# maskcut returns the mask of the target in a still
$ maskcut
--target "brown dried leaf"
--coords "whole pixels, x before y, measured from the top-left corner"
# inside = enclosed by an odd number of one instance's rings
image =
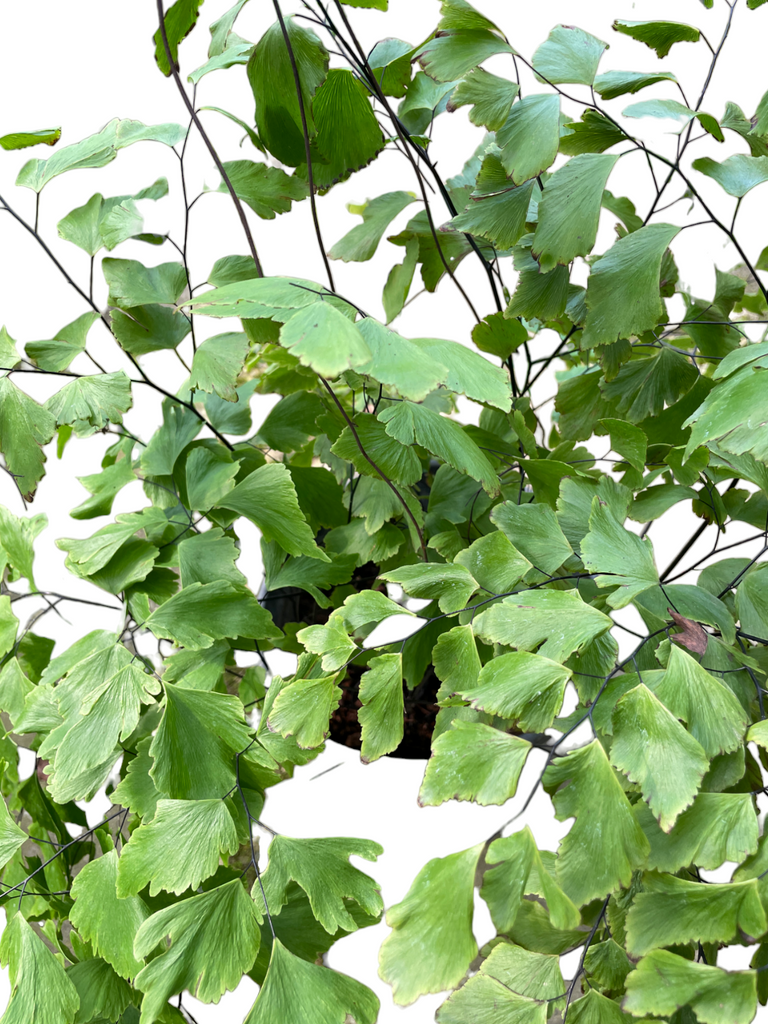
[[[702,655],[706,652],[708,641],[708,634],[700,624],[681,615],[670,608],[667,609],[676,626],[682,631],[669,637],[691,651]]]

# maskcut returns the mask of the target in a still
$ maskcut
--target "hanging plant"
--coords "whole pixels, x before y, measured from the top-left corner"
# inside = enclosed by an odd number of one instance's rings
[[[711,50],[711,61],[695,108],[671,71],[603,70],[607,43],[577,27],[557,25],[531,56],[517,53],[501,28],[464,0],[443,0],[434,33],[416,46],[388,35],[387,0],[307,0],[295,17],[273,0],[275,22],[254,45],[234,31],[244,0],[213,21],[207,62],[182,79],[179,47],[198,22],[200,0],[157,3],[156,64],[175,84],[189,126],[115,119],[86,140],[61,146],[59,128],[5,134],[1,148],[56,147],[20,168],[18,197],[0,199],[7,229],[26,230],[82,299],[82,313],[46,341],[22,341],[0,330],[0,452],[18,514],[0,505],[0,709],[3,713],[0,896],[8,920],[0,945],[13,989],[4,1022],[153,1024],[184,1021],[183,992],[213,1004],[248,974],[261,988],[245,1024],[374,1024],[380,1001],[364,984],[321,965],[334,941],[382,919],[379,885],[348,858],[375,860],[383,848],[370,839],[290,837],[270,828],[268,792],[334,741],[359,749],[364,763],[387,757],[425,758],[421,805],[468,800],[489,808],[488,840],[418,865],[406,898],[388,909],[379,970],[398,1005],[449,990],[436,1018],[442,1024],[618,1024],[635,1018],[748,1024],[768,998],[768,847],[760,826],[768,752],[765,681],[768,670],[768,486],[766,253],[748,252],[735,231],[743,197],[768,179],[768,99],[757,100],[752,118],[731,102],[720,120],[703,108],[738,2],[711,29],[674,22],[616,20],[613,30],[664,57],[682,43]],[[190,136],[205,144],[248,250],[191,269],[186,244],[145,229],[139,205],[170,192],[164,177],[128,196],[94,196],[58,221],[58,236],[90,257],[91,284],[74,276],[41,237],[39,196],[61,174],[109,165],[125,147],[154,140],[179,156],[186,227],[191,204],[183,171]],[[80,479],[89,495],[70,513],[77,520],[109,517],[90,537],[58,539],[71,575],[92,585],[92,600],[50,592],[33,548],[47,517],[28,510],[61,500],[44,481],[47,453],[101,432],[115,436],[100,466]],[[254,158],[224,159],[211,142],[190,84],[240,64],[254,121],[211,107],[245,131]],[[259,219],[290,218],[296,203],[309,204],[318,245],[317,280],[272,275],[259,256]],[[351,208],[358,221],[330,246],[322,196],[387,152],[404,157],[397,188]],[[714,225],[740,256],[703,300],[682,288],[674,253],[681,230]],[[434,337],[408,338],[396,328],[419,272],[426,295],[455,288],[476,321],[470,337],[456,337],[435,302]],[[32,628],[41,614],[77,600],[118,610],[123,627],[75,635],[59,648]],[[485,133],[456,176],[443,180],[431,155],[431,136],[462,107]],[[401,250],[383,285],[381,317],[348,294],[343,264],[370,261],[386,237]],[[514,809],[548,797],[567,830],[556,853],[538,847],[533,831],[492,813],[519,795]],[[618,163],[639,154],[654,184],[648,209],[610,190]],[[238,563],[244,520],[259,529],[265,580],[254,593]],[[124,423],[139,389],[163,395],[161,425],[136,435]],[[665,567],[657,560],[669,513],[682,505],[699,518]],[[643,142],[641,117],[674,119],[681,125],[673,154]],[[112,253],[128,239],[176,248],[155,266]],[[357,38],[352,7],[380,10],[380,41],[370,50]],[[480,951],[471,928],[476,885],[498,932]],[[139,479],[143,506],[112,516],[116,496]],[[105,791],[113,806],[90,828],[80,805]],[[156,353],[176,352],[184,375],[157,378]],[[62,385],[41,404],[25,388],[39,374]],[[269,671],[273,650],[297,656],[286,678]],[[534,750],[542,769],[524,794],[517,785]],[[253,424],[253,396],[277,396],[268,416]],[[407,616],[411,625],[374,643],[373,630]],[[757,946],[739,971],[719,951]],[[112,356],[102,364],[91,338],[108,331]],[[724,220],[709,199],[719,189],[734,200]],[[19,774],[19,749],[34,750],[36,771]],[[552,412],[538,390],[549,377],[558,389]],[[222,329],[201,342],[195,331],[213,318]],[[725,135],[744,152],[717,160]],[[622,609],[635,610],[643,632],[628,628]],[[22,600],[39,610],[21,627]],[[579,950],[564,978],[560,955]],[[732,862],[731,878],[707,876]]]

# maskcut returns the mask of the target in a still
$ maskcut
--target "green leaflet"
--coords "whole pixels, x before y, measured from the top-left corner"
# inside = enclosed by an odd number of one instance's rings
[[[628,778],[641,786],[643,794],[664,832],[669,832],[681,811],[690,804],[709,765],[708,759],[700,745],[654,695],[641,683],[620,698],[613,713],[613,742],[611,748],[611,762],[627,774]]]
[[[77,991],[61,965],[44,941],[38,936],[19,911],[7,922],[0,944],[0,963],[9,969],[9,978],[11,987],[10,1000],[4,1014],[5,1024],[20,1024],[34,1019],[42,1024],[73,1024],[80,1003]]]
[[[235,4],[224,14],[209,26],[211,39],[208,50],[208,56],[213,57],[221,54],[226,49],[233,44],[233,39],[239,38],[233,32],[234,25],[247,0],[236,0]]]
[[[36,590],[33,574],[34,551],[33,546],[35,539],[48,524],[47,515],[38,515],[27,517],[17,517],[4,506],[0,504],[0,545],[3,551],[3,557],[16,571],[21,576],[29,581],[31,589]]]
[[[668,118],[687,123],[695,117],[706,131],[721,142],[725,140],[719,124],[713,116],[704,112],[696,112],[675,100],[651,99],[633,104],[623,110],[623,115],[629,117],[641,117],[650,116],[660,118]],[[705,166],[715,163],[705,158]]]
[[[44,464],[47,459],[40,448],[51,440],[56,427],[55,417],[45,408],[24,393],[8,376],[0,377],[0,450],[4,457],[7,468],[13,475],[20,492],[27,501],[33,499],[38,483],[44,474]]]
[[[195,85],[206,75],[215,70],[226,69],[236,65],[247,64],[253,51],[253,45],[241,39],[228,45],[223,51],[211,57],[202,65],[190,73],[186,79]],[[258,149],[263,150],[256,133],[237,118],[218,108],[206,108],[215,109],[243,127]]]
[[[367,635],[375,625],[394,615],[410,615],[415,614],[393,601],[377,590],[370,589],[361,591],[346,598],[343,605],[338,611],[348,630],[356,634]]]
[[[243,319],[264,319],[273,318],[281,322],[288,320],[295,310],[323,301],[343,310],[350,307],[335,300],[332,294],[312,281],[285,277],[254,277],[252,264],[246,261],[245,268],[239,263],[228,269],[220,267],[214,278],[221,284],[211,290],[181,305],[191,305],[194,314],[220,317],[237,316]],[[216,268],[223,261],[217,261]]]
[[[154,703],[153,696],[160,689],[157,681],[137,664],[124,646],[119,644],[100,651],[76,665],[56,690],[59,710],[66,723],[56,731],[55,748],[53,736],[49,736],[45,754],[51,762],[49,769],[49,787],[53,798],[62,803],[72,799],[88,799],[104,780],[118,753],[118,742],[127,740],[138,724],[142,705]]]
[[[485,238],[501,249],[508,249],[515,245],[525,232],[527,215],[535,183],[533,178],[516,188],[510,187],[491,195],[473,195],[464,211],[449,222],[454,229]]]
[[[609,432],[612,450],[618,454],[623,456],[632,467],[640,473],[644,471],[647,453],[648,438],[640,428],[619,419],[606,418],[602,420],[600,426]]]
[[[279,23],[275,22],[258,41],[249,60],[247,70],[257,109],[256,123],[260,139],[266,147],[281,163],[295,167],[305,161],[305,150],[300,111],[290,59]],[[284,22],[298,70],[304,107],[310,133],[315,132],[312,116],[312,99],[325,79],[329,58],[324,46],[312,30],[299,24],[290,17]]]
[[[9,334],[5,326],[0,327],[0,366],[5,370],[11,369],[17,366],[21,358],[16,348],[16,344],[13,338]],[[6,376],[5,372],[2,376]]]
[[[157,636],[172,640],[182,646],[198,649],[210,647],[214,641],[226,637],[247,637],[262,639],[278,637],[280,633],[268,612],[260,606],[251,593],[233,585],[224,579],[209,583],[192,582],[153,611],[144,624]]]
[[[649,1014],[671,1014],[681,1005],[689,1005],[704,1024],[750,1024],[757,1009],[756,990],[756,976],[752,971],[729,972],[717,967],[689,961],[667,950],[655,950],[640,960],[636,970],[627,977],[627,993],[624,1003],[625,1008],[634,1015]]]
[[[324,407],[317,395],[302,390],[282,399],[269,413],[259,429],[257,443],[262,443],[278,451],[298,450],[306,444],[310,437],[317,433],[316,422]]]
[[[418,259],[419,245],[417,239],[409,239],[406,243],[406,254],[401,264],[396,264],[391,268],[384,287],[382,298],[382,304],[385,311],[386,323],[388,324],[400,314],[408,297]]]
[[[406,593],[414,597],[438,600],[442,612],[453,612],[462,609],[471,595],[477,588],[476,582],[464,566],[456,564],[423,564],[403,567],[383,574],[381,578],[389,582],[401,584]]]
[[[232,402],[238,401],[236,385],[250,344],[245,334],[235,333],[225,333],[208,339],[201,344],[194,354],[189,381],[189,387],[209,393],[214,392],[223,399]]]
[[[559,25],[552,29],[546,41],[540,45],[533,55],[532,64],[539,80],[554,84],[576,83],[590,86],[594,83],[598,65],[602,56],[608,45],[585,31],[574,26]]]
[[[302,364],[309,367],[322,376],[332,379],[338,377],[345,369],[360,369],[371,359],[371,353],[356,325],[352,323],[341,313],[328,303],[318,302],[297,312],[286,321],[280,331],[280,344],[299,358]]]
[[[168,997],[187,989],[203,1002],[216,1002],[227,991],[234,989],[255,958],[259,946],[260,934],[256,911],[240,880],[236,879],[156,912],[143,923],[135,937],[136,954],[145,956],[169,936],[172,944],[160,956],[150,961],[137,975],[134,985],[144,993],[141,1011],[142,1024],[149,1024],[157,1019]]]
[[[655,690],[656,695],[674,715],[687,723],[691,733],[699,742],[708,756],[735,749],[741,743],[747,724],[745,713],[731,690],[698,664],[692,656],[686,653],[678,646],[673,644],[670,650],[665,676]]]
[[[379,414],[379,419],[386,425],[388,434],[405,445],[419,444],[446,462],[459,472],[467,474],[477,480],[490,495],[498,492],[498,479],[489,461],[479,448],[455,421],[441,416],[425,406],[407,402],[398,403]]]
[[[182,264],[173,262],[166,263],[153,267],[146,267],[138,261],[112,258],[105,258],[102,262],[102,269],[109,288],[109,302],[124,309],[156,303],[175,303],[187,285],[186,273]]]
[[[134,202],[145,199],[157,200],[168,194],[168,183],[166,178],[159,178],[150,186],[132,195],[117,196],[104,199],[98,192],[84,205],[73,210],[57,223],[58,235],[76,245],[93,257],[104,246],[110,251],[122,242],[141,233],[143,228],[143,219]]]
[[[546,575],[553,574],[573,552],[561,529],[554,512],[549,505],[541,503],[518,505],[510,500],[494,507],[491,513],[491,519],[499,529],[524,556],[533,567]]]
[[[663,224],[651,224],[619,239],[592,268],[588,283],[586,300],[588,313],[581,343],[582,349],[610,343],[653,328],[664,316],[664,308],[659,293],[659,276],[663,254],[680,229],[676,226]]]
[[[466,0],[441,0],[441,16],[438,26],[438,30],[472,30],[483,29],[498,32],[498,26],[475,8]]]
[[[350,69],[331,68],[313,100],[312,108],[317,131],[315,143],[321,159],[313,163],[313,180],[316,187],[329,187],[370,163],[384,147],[384,139],[365,89]]]
[[[155,59],[161,72],[167,77],[171,75],[171,67],[168,59],[174,64],[178,64],[178,46],[194,27],[197,21],[202,0],[176,0],[163,16],[163,23],[164,33],[158,28],[154,35],[153,40],[155,44]]]
[[[262,219],[274,219],[277,214],[291,211],[291,201],[299,201],[307,197],[308,191],[306,183],[296,175],[290,176],[278,168],[247,160],[224,162],[223,167],[237,196],[251,208]],[[217,191],[230,193],[226,183],[222,182]]]
[[[432,338],[416,338],[413,343],[432,358],[444,364],[449,368],[445,383],[449,389],[464,394],[475,401],[482,402],[508,412],[511,407],[511,390],[506,372],[465,346],[452,341]]]
[[[502,594],[510,592],[532,566],[500,531],[495,531],[473,542],[468,548],[461,551],[455,556],[455,563],[465,567],[477,582],[478,586],[491,594]]]
[[[287,901],[287,890],[293,880],[307,893],[314,916],[327,932],[333,934],[339,929],[348,932],[356,930],[358,925],[349,912],[345,900],[353,901],[368,915],[376,917],[382,913],[383,904],[377,883],[348,862],[352,854],[374,862],[384,849],[372,841],[342,838],[310,839],[295,839],[281,835],[274,838],[269,848],[269,865],[263,875],[264,892],[272,915],[279,915],[281,908]],[[255,885],[252,895],[257,907],[262,899],[260,887]]]
[[[300,747],[311,748],[321,746],[328,733],[330,717],[341,699],[341,691],[336,684],[336,676],[324,676],[319,678],[295,680],[281,689],[270,712],[268,722],[270,726],[284,737],[293,736]]]
[[[220,855],[235,854],[240,845],[232,817],[225,802],[218,800],[160,800],[152,820],[133,832],[120,857],[117,882],[117,893],[120,898],[136,895],[149,883],[151,897],[163,890],[180,894],[189,887],[195,889],[217,869]]]
[[[338,614],[333,614],[327,624],[307,627],[298,632],[297,637],[307,650],[322,657],[321,665],[324,671],[333,672],[343,667],[346,663],[357,651],[357,646],[348,636],[343,621]]]
[[[405,98],[398,107],[398,116],[408,131],[412,134],[424,132],[436,116],[447,110],[452,90],[458,85],[458,81],[438,82],[422,71],[417,71],[407,88]]]
[[[478,951],[472,931],[473,887],[475,871],[483,844],[442,858],[432,859],[421,869],[404,900],[388,909],[386,917],[387,923],[393,930],[382,945],[379,960],[381,977],[392,985],[394,1002],[407,1006],[423,993],[438,992],[457,986]]]
[[[357,367],[358,372],[367,374],[384,384],[393,386],[404,397],[416,402],[422,401],[428,393],[447,381],[448,368],[436,358],[431,357],[428,351],[381,324],[369,316],[356,324],[372,356],[370,360]]]
[[[84,377],[72,381],[46,401],[45,406],[56,420],[57,425],[69,424],[77,437],[86,437],[106,427],[109,422],[122,424],[122,415],[132,407],[131,383],[126,374],[121,370],[117,372]]]
[[[646,87],[658,82],[669,81],[677,81],[673,73],[664,71],[643,73],[637,72],[610,71],[596,77],[594,84],[595,90],[602,99],[607,100],[629,93],[635,93]]]
[[[579,121],[566,123],[564,127],[566,133],[561,136],[559,149],[562,153],[571,156],[587,153],[601,153],[624,140],[626,136],[620,128],[607,118],[598,112],[588,108],[583,112]]]
[[[654,561],[652,545],[647,537],[642,539],[621,525],[600,498],[594,497],[589,521],[590,529],[581,544],[581,552],[585,567],[592,572],[605,573],[596,577],[595,582],[600,587],[617,586],[617,590],[611,593],[606,600],[612,608],[621,608],[627,605],[639,594],[658,584],[659,578]]]
[[[121,514],[116,517],[116,522],[100,529],[89,538],[81,539],[60,538],[56,545],[68,552],[67,563],[68,568],[77,575],[83,577],[91,576],[106,566],[122,545],[142,528],[148,539],[159,540],[168,524],[165,514],[158,508],[151,507],[141,512]]]
[[[76,1021],[86,1021],[100,1018],[118,1020],[135,998],[135,992],[127,982],[118,976],[107,962],[97,957],[74,964],[67,968],[67,976],[74,985],[80,1000],[80,1004]]]
[[[313,916],[309,901],[305,892],[293,881],[288,887],[286,904],[282,906],[279,915],[272,918],[276,938],[280,940],[289,952],[311,964],[315,963],[335,942],[346,934],[340,930],[332,935],[325,931]],[[261,923],[261,943],[255,963],[248,975],[259,984],[263,984],[271,956],[273,939],[269,921],[265,918]],[[361,928],[376,924],[380,918],[366,916],[352,900],[347,905]]]
[[[498,130],[506,120],[513,102],[519,91],[518,84],[487,72],[484,68],[476,68],[468,73],[458,85],[451,95],[447,108],[451,112],[468,104],[473,104],[469,116],[473,124],[486,127],[490,131]]]
[[[367,764],[396,749],[402,740],[404,729],[403,717],[404,711],[402,668],[402,654],[384,654],[370,660],[368,672],[364,673],[360,681],[359,696],[362,705],[358,712],[358,720],[362,728],[361,759]]]
[[[476,67],[491,56],[502,53],[510,54],[514,52],[511,46],[493,32],[483,28],[464,28],[460,31],[446,30],[428,41],[417,54],[419,61],[427,74],[439,82],[452,82]]]
[[[119,150],[140,141],[157,141],[171,147],[184,139],[187,130],[177,124],[164,124],[148,126],[136,121],[114,118],[99,132],[75,144],[57,149],[55,153],[47,159],[33,158],[23,166],[16,180],[16,184],[29,188],[38,193],[56,176],[69,170],[102,167],[114,160]]]
[[[288,469],[281,463],[268,463],[252,472],[221,499],[221,506],[245,516],[258,526],[266,540],[276,540],[288,553],[328,561],[327,557],[317,545],[299,506],[295,488]]]
[[[517,1015],[521,1011],[537,1022],[545,1007],[512,998],[511,993],[535,1000],[547,1000],[549,1009],[558,1005],[555,999],[565,989],[557,958],[532,952],[508,942],[501,942],[494,946],[489,955],[481,964],[477,975],[448,1000],[438,1011],[437,1019],[440,1023],[467,1020],[464,1014],[471,1008],[492,1015],[496,1007],[495,998],[510,1011],[510,1021],[525,1020]],[[472,996],[462,994],[471,985]],[[469,1012],[469,1019],[481,1019]],[[501,1019],[490,1015],[488,1021]]]
[[[160,794],[149,773],[153,763],[149,753],[152,737],[147,737],[137,743],[137,756],[129,761],[126,775],[113,792],[114,801],[129,809],[147,822],[153,817]]]
[[[513,106],[507,121],[497,133],[497,142],[501,149],[501,161],[508,176],[518,185],[540,174],[552,164],[556,156],[559,142],[559,121],[560,109],[559,96],[554,93],[528,95]]]
[[[521,831],[492,842],[486,856],[487,863],[492,866],[486,869],[480,894],[488,905],[494,923],[499,931],[511,933],[518,918],[527,906],[522,896],[534,894],[545,898],[552,925],[556,928],[566,930],[576,928],[580,921],[579,910],[562,890],[545,866],[530,830],[527,826]],[[526,991],[520,994],[533,995],[537,993]]]
[[[153,304],[142,306],[134,306],[127,309],[112,309],[112,329],[122,348],[131,355],[145,355],[149,352],[156,352],[166,348],[174,348],[182,342],[189,332],[189,320],[166,306]]]
[[[505,312],[506,317],[522,317],[528,320],[537,319],[543,321],[560,318],[565,312],[568,294],[568,269],[563,266],[556,266],[550,273],[544,274],[540,272],[536,263],[531,258],[530,263],[519,275],[517,287]]]
[[[419,795],[420,806],[436,806],[450,799],[471,800],[481,805],[502,804],[515,795],[519,778],[531,746],[527,741],[480,723],[454,720],[451,728],[440,734],[434,742]]]
[[[10,597],[7,595],[0,596],[0,649],[3,657],[13,648],[16,640],[19,622],[11,609]]]
[[[585,602],[573,591],[552,591],[543,589],[524,591],[495,604],[475,618],[473,627],[475,634],[490,643],[502,643],[528,652],[538,647],[538,652],[554,661],[561,661],[610,628],[611,620],[604,614]]]
[[[318,1024],[335,1024],[352,1014],[357,1024],[374,1024],[379,1011],[379,1000],[367,987],[347,976],[303,960],[289,952],[279,939],[274,942],[267,975],[257,998],[244,1024],[272,1024],[275,1020],[285,1024],[303,1024],[309,1017]]]
[[[587,951],[585,959],[585,967],[590,978],[602,988],[614,990],[623,988],[627,975],[631,972],[632,966],[623,948],[614,941],[613,937],[598,943],[593,943]]]
[[[768,180],[768,157],[759,157],[736,154],[719,163],[707,157],[698,159],[693,162],[694,169],[716,181],[730,195],[740,199],[758,185]]]
[[[484,974],[478,974],[450,997],[439,1009],[435,1019],[441,1024],[462,1024],[470,1020],[478,1024],[545,1024],[548,1005],[519,996],[495,978]]]
[[[683,426],[691,426],[691,434],[685,453],[687,459],[700,444],[711,445],[715,442],[726,451],[736,454],[748,453],[762,461],[768,453],[768,434],[758,412],[758,396],[761,392],[763,381],[762,368],[758,365],[748,365],[717,384],[699,407],[686,420]]]
[[[674,872],[693,863],[708,871],[718,868],[726,861],[740,862],[757,850],[758,824],[750,795],[746,793],[712,793],[700,792],[689,807],[679,816],[672,831],[666,834],[661,831],[648,808],[637,805],[636,814],[652,847],[648,863],[649,868]]]
[[[633,423],[639,423],[649,417],[657,417],[666,405],[671,405],[694,386],[699,378],[697,369],[681,355],[669,348],[662,348],[658,355],[631,361],[623,366],[616,377],[600,387],[604,399],[616,403],[616,410]]]
[[[345,583],[350,579],[357,561],[354,555],[336,555],[329,564],[303,556],[286,558],[282,549],[274,542],[268,545],[262,541],[262,552],[264,559],[267,590],[274,590],[286,587],[299,587],[311,594],[321,607],[329,605],[329,601],[319,588],[330,589],[336,584]]]
[[[390,37],[382,40],[374,46],[369,55],[369,63],[385,95],[401,98],[405,95],[412,78],[411,59],[412,45],[404,40]],[[386,10],[387,0],[362,0],[362,6],[367,6],[369,2],[379,9]]]
[[[370,414],[362,414],[354,420],[354,434],[349,426],[345,427],[331,449],[332,453],[347,462],[351,462],[360,473],[378,478],[379,474],[372,463],[394,482],[406,485],[414,484],[421,479],[423,473],[421,462],[413,448],[405,446],[387,434],[383,423]],[[361,452],[361,445],[368,457]]]
[[[488,316],[473,328],[472,337],[476,346],[482,351],[505,360],[527,340],[528,333],[519,320],[505,318],[502,313],[496,313]]]
[[[149,911],[141,898],[135,895],[122,900],[117,898],[118,857],[116,851],[112,850],[84,866],[72,884],[71,894],[74,901],[70,916],[81,937],[90,943],[95,951],[123,978],[133,979],[142,968],[145,954],[134,950],[134,941],[141,926],[149,916]]]
[[[234,479],[238,471],[238,464],[219,459],[215,454],[201,447],[191,450],[185,464],[185,472],[188,502],[191,509],[208,510],[222,500],[235,486]]]
[[[18,826],[9,813],[7,803],[3,799],[0,808],[0,866],[4,867],[28,838],[26,833]]]
[[[178,563],[182,589],[196,583],[206,584],[219,581],[225,581],[245,590],[247,584],[244,576],[234,564],[240,553],[231,537],[224,536],[223,531],[217,528],[213,528],[204,533],[183,539],[178,546]]]
[[[432,660],[436,674],[443,684],[438,693],[438,700],[442,702],[450,702],[450,695],[456,692],[472,689],[476,685],[481,664],[471,625],[455,626],[439,636],[432,652]]]
[[[532,254],[538,261],[543,272],[553,269],[558,264],[568,264],[577,256],[584,256],[590,253],[595,242],[604,188],[619,156],[586,153],[574,157],[554,173],[547,183],[538,208],[538,222],[532,245]]]
[[[615,20],[612,26],[615,31],[628,36],[644,44],[656,52],[657,57],[663,58],[667,55],[674,44],[680,42],[697,42],[700,38],[700,31],[695,27],[678,22],[662,21],[637,22],[621,20]]]
[[[496,656],[481,669],[477,683],[469,688],[457,690],[457,695],[470,702],[472,707],[517,722],[523,731],[537,733],[549,728],[561,708],[566,684],[571,676],[571,670],[556,662],[540,656],[520,651]]]
[[[48,341],[29,342],[25,346],[26,354],[42,368],[51,371],[58,371],[66,369],[74,358],[85,349],[86,338],[91,326],[98,318],[98,314],[91,312],[84,314],[58,331],[55,338]],[[12,357],[10,357],[2,365],[12,365]]]
[[[544,777],[544,787],[551,795],[558,820],[576,819],[569,832],[560,844],[558,859],[558,879],[565,891],[576,904],[580,905],[629,884],[633,870],[643,865],[648,855],[649,845],[633,814],[632,809],[599,741],[595,740],[588,745],[570,753],[547,768]]]
[[[396,191],[382,195],[361,205],[348,205],[349,212],[362,216],[363,223],[353,228],[330,249],[329,256],[334,259],[340,259],[344,261],[364,262],[372,258],[384,233],[394,218],[417,198],[412,192]]]
[[[168,684],[164,687],[166,702],[163,715],[149,749],[152,764],[149,773],[159,792],[175,800],[205,800],[222,799],[235,785],[235,755],[252,745],[251,731],[244,721],[242,704],[237,697],[218,693],[197,691]]]
[[[17,132],[4,135],[0,139],[0,147],[7,151],[25,148],[39,144],[56,145],[61,135],[61,127],[46,129],[29,132]]]
[[[748,936],[761,936],[768,926],[758,891],[757,883],[753,880],[710,886],[661,874],[648,873],[643,876],[643,891],[637,895],[627,918],[627,944],[629,953],[634,956],[641,956],[662,945],[683,944],[692,941],[712,942],[727,941],[733,938],[740,928]]]

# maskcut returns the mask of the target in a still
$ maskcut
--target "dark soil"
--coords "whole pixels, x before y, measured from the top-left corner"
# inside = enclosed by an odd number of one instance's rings
[[[404,735],[401,744],[387,756],[412,759],[427,759],[430,755],[430,745],[438,709],[434,702],[440,683],[430,665],[422,681],[411,691],[403,683],[404,703]],[[266,593],[261,602],[272,615],[276,624],[281,627],[290,622],[300,622],[310,625],[323,624],[329,619],[330,609],[322,609],[308,593],[298,588],[283,588]],[[361,749],[361,728],[356,714],[361,705],[358,694],[362,668],[352,665],[340,685],[343,695],[340,704],[330,719],[330,738],[337,743],[357,750]],[[359,591],[372,588],[380,569],[371,562],[357,568],[351,582]]]

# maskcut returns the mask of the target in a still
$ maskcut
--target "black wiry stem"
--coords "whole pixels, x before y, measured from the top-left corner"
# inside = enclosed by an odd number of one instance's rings
[[[329,282],[331,291],[336,291],[332,272],[323,241],[317,212],[308,126],[300,77],[292,45],[278,0],[272,0],[276,12],[291,65],[303,131],[310,203],[315,232]]]
[[[264,273],[260,262],[243,207],[226,172],[215,148],[209,138],[180,79],[178,65],[172,58],[165,25],[165,19],[162,0],[156,0],[159,20],[159,28],[170,70],[183,101],[189,112],[191,118],[198,130],[230,194],[236,209],[249,245],[259,278],[263,277]]]
[[[423,533],[412,511],[403,496],[391,480],[380,468],[367,453],[360,439],[354,424],[336,395],[326,378],[320,377],[321,381],[333,400],[347,424],[360,452],[366,460],[397,497],[411,521],[418,536],[424,562],[429,560]]]

